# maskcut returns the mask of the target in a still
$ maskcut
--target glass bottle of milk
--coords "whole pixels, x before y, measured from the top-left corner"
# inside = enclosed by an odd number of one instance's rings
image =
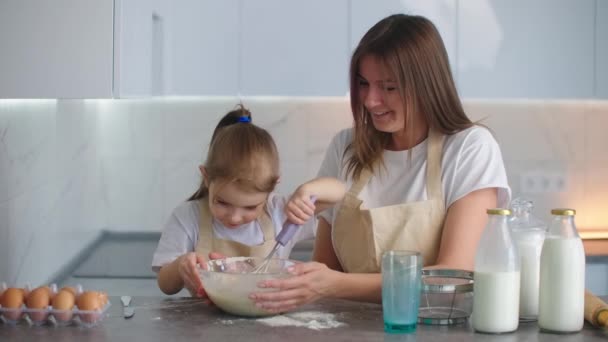
[[[584,247],[575,227],[574,219],[575,209],[552,209],[553,218],[542,248],[541,257],[539,308],[538,324],[541,330],[560,333],[576,332],[582,329],[584,322],[585,261]]]
[[[508,225],[508,216],[512,213],[507,209],[487,209],[488,222],[480,240],[475,259],[474,282],[473,327],[477,332],[494,333],[502,333],[515,331],[518,327],[519,319],[520,271],[519,259],[516,249],[511,237]]]
[[[522,198],[516,198],[511,203],[511,207],[512,215],[509,220],[509,224],[514,242],[520,259],[520,294],[519,315],[520,321],[536,321],[538,316],[539,306],[539,292],[540,260],[541,252],[545,236],[546,226],[544,222],[532,215],[533,204],[532,201]]]

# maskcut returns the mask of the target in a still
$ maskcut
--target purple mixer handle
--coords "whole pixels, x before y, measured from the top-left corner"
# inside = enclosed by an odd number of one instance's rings
[[[299,226],[298,224],[291,223],[290,221],[286,221],[283,225],[283,226],[280,232],[276,237],[276,241],[283,246],[285,246],[293,237],[297,230],[298,230]],[[316,196],[312,195],[310,199],[313,203],[314,204],[316,200]]]

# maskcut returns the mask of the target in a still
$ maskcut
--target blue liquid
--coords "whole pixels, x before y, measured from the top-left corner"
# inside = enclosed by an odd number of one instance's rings
[[[383,274],[382,289],[383,314],[385,331],[391,333],[405,333],[415,331],[416,327],[420,297],[420,289],[421,285],[420,272],[420,268],[412,267],[408,269],[397,270]]]
[[[416,324],[411,324],[407,325],[401,324],[393,324],[385,321],[384,326],[384,331],[388,333],[409,333],[415,331],[416,327]]]

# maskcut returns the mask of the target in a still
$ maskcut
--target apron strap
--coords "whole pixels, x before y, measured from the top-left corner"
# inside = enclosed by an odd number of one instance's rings
[[[428,199],[437,199],[443,201],[443,195],[441,177],[441,166],[444,135],[441,134],[433,129],[429,129],[429,139],[427,147],[427,160],[426,181],[427,195]]]
[[[198,200],[199,204],[200,211],[199,224],[199,240],[197,244],[196,250],[211,251],[213,250],[213,236],[212,215],[211,215],[208,203],[209,200],[208,197],[204,197]]]
[[[372,172],[367,168],[363,168],[359,177],[353,184],[349,190],[348,191],[353,197],[357,197],[357,196],[368,182],[369,180],[372,176]]]
[[[264,242],[270,241],[274,241],[276,236],[275,229],[274,225],[270,216],[268,213],[267,208],[268,210],[267,205],[264,206],[264,210],[263,212],[258,219],[264,238]]]

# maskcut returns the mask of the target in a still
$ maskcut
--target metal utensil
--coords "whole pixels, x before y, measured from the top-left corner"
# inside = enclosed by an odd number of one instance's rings
[[[275,238],[276,242],[274,247],[270,252],[259,265],[254,268],[251,273],[266,273],[269,266],[270,261],[280,246],[285,246],[293,237],[298,229],[300,225],[295,224],[287,220],[283,225],[283,226],[279,234]],[[316,200],[316,196],[311,196],[311,200],[314,205]]]
[[[134,310],[133,308],[129,306],[131,301],[131,297],[129,296],[122,296],[120,297],[123,307],[123,317],[126,319],[131,318],[134,314]]]

